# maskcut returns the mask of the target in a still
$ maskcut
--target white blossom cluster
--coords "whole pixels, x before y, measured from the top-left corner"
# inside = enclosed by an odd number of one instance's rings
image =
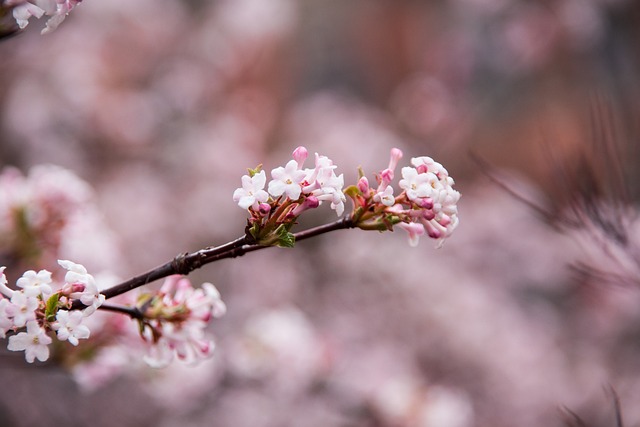
[[[404,191],[407,198],[412,204],[411,209],[407,211],[408,215],[413,218],[415,222],[403,223],[399,226],[409,231],[410,243],[415,246],[418,237],[426,232],[429,237],[443,239],[449,236],[459,224],[457,204],[460,198],[460,193],[453,188],[454,181],[443,166],[428,156],[411,158],[412,167],[403,167],[401,171],[403,178],[399,181],[399,185]]]
[[[430,238],[437,239],[441,243],[449,236],[459,224],[457,204],[461,194],[453,188],[454,181],[443,166],[428,156],[411,158],[411,166],[401,168],[402,178],[398,184],[402,191],[398,196],[394,196],[394,190],[391,185],[397,165],[403,155],[401,150],[394,148],[391,152],[389,166],[377,175],[378,189],[371,189],[366,177],[362,175],[357,185],[357,194],[352,197],[355,206],[361,210],[357,216],[358,228],[384,230],[396,225],[409,233],[409,242],[411,246],[417,246],[420,236],[427,234]]]
[[[31,17],[40,18],[44,16],[49,16],[45,27],[40,33],[45,34],[52,32],[61,24],[72,9],[79,4],[82,0],[32,0],[28,1],[20,0],[10,0],[5,3],[15,4],[12,14],[14,18],[21,29],[25,28],[28,24]]]
[[[92,275],[88,274],[84,266],[65,260],[60,260],[59,265],[66,269],[65,282],[55,293],[53,289],[54,283],[50,272],[46,270],[35,271],[31,270],[26,272],[15,282],[19,290],[8,288],[4,267],[0,267],[0,337],[5,338],[9,332],[8,347],[9,351],[24,351],[26,361],[32,363],[35,359],[46,361],[50,355],[49,344],[53,343],[49,332],[54,331],[58,340],[67,341],[76,347],[80,340],[90,337],[90,330],[82,321],[91,314],[104,302],[104,297],[99,291]],[[82,310],[68,310],[75,301],[81,301],[86,308]]]
[[[151,367],[164,367],[171,363],[175,358],[190,363],[195,363],[211,356],[215,347],[214,342],[206,337],[205,329],[211,319],[223,316],[226,312],[226,306],[222,300],[220,294],[213,284],[205,283],[199,288],[194,288],[189,280],[183,276],[174,275],[166,279],[158,294],[144,296],[139,299],[144,307],[141,333],[148,345],[148,351],[144,359]]]
[[[302,168],[309,153],[305,147],[299,146],[293,153],[293,158],[283,167],[274,168],[271,172],[272,179],[268,184],[268,192],[263,189],[266,183],[266,173],[261,170],[254,174],[242,176],[242,188],[236,189],[233,195],[233,199],[243,209],[252,209],[257,212],[268,213],[272,208],[269,204],[270,196],[273,201],[283,196],[292,201],[301,202],[293,213],[296,216],[306,209],[318,207],[323,201],[330,202],[331,206],[338,216],[342,215],[346,198],[342,190],[344,185],[343,175],[336,176],[335,171],[336,167],[330,159],[317,153],[315,155],[315,168]]]

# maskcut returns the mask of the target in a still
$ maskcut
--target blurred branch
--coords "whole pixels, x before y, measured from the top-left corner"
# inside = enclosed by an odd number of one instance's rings
[[[116,312],[128,315],[133,319],[144,319],[144,315],[142,313],[137,307],[119,306],[107,304],[102,304],[99,308],[100,310]]]

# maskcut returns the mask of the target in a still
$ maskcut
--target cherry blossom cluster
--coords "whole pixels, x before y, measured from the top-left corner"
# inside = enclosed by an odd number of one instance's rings
[[[26,272],[17,280],[16,284],[19,290],[10,289],[7,285],[7,279],[4,273],[5,266],[0,268],[0,337],[5,338],[9,332],[8,349],[12,351],[24,351],[26,361],[32,363],[35,359],[46,361],[50,355],[49,345],[53,342],[49,332],[54,332],[58,340],[67,341],[74,346],[78,345],[80,339],[90,338],[90,330],[83,322],[86,317],[92,315],[104,301],[104,297],[100,293],[93,277],[82,265],[65,260],[59,260],[60,266],[67,270],[62,286],[54,292],[55,284],[52,279],[52,273],[46,270],[35,271],[31,270]],[[85,308],[81,310],[70,310],[75,301],[80,301]]]
[[[315,153],[315,166],[311,168],[302,168],[308,156],[308,150],[301,146],[293,150],[293,158],[283,167],[277,167],[271,171],[271,179],[265,192],[266,174],[260,167],[249,170],[249,174],[241,177],[242,187],[235,190],[232,198],[243,209],[248,209],[251,216],[249,220],[249,232],[257,243],[267,245],[292,246],[293,242],[288,239],[288,232],[298,216],[307,210],[316,208],[326,201],[339,217],[343,214],[346,198],[343,192],[344,180],[343,175],[336,175],[335,171],[336,167],[328,157]]]
[[[411,246],[417,246],[420,236],[425,235],[438,240],[441,244],[454,230],[459,223],[457,205],[461,194],[453,188],[454,181],[443,166],[429,157],[415,157],[411,159],[411,166],[401,168],[402,179],[397,183],[402,191],[396,197],[394,189],[391,185],[399,161],[403,155],[401,150],[394,148],[391,152],[389,165],[376,176],[377,188],[372,188],[361,171],[358,184],[347,189],[346,193],[354,202],[353,222],[359,228],[369,230],[392,230],[395,224],[409,233],[409,242]]]
[[[143,358],[151,367],[164,367],[171,363],[175,358],[190,363],[195,363],[212,355],[214,348],[214,342],[205,336],[205,328],[212,319],[222,317],[226,312],[226,307],[218,291],[212,283],[205,283],[199,288],[194,288],[188,279],[179,275],[174,275],[167,278],[158,292],[141,294],[138,299],[137,307],[141,315],[139,322],[141,335],[147,344],[147,355]]]
[[[315,168],[302,168],[307,156],[307,149],[299,146],[293,153],[293,158],[283,167],[274,168],[271,172],[272,179],[267,185],[265,172],[259,167],[242,177],[242,187],[235,190],[233,197],[240,207],[249,211],[247,233],[260,245],[293,246],[293,239],[289,230],[301,213],[317,207],[324,201],[328,201],[339,217],[343,214],[346,196],[352,200],[354,209],[348,218],[352,226],[367,230],[392,230],[395,225],[409,232],[409,244],[416,247],[420,236],[425,235],[438,240],[440,244],[450,235],[458,225],[457,205],[461,194],[453,188],[454,181],[443,166],[429,157],[413,157],[410,165],[401,169],[402,178],[398,184],[401,190],[398,195],[391,184],[399,161],[403,156],[402,151],[396,148],[392,149],[389,165],[376,176],[377,187],[373,188],[361,170],[358,183],[343,190],[344,180],[342,175],[336,176],[334,163],[326,157],[315,153]]]
[[[33,0],[29,1],[21,0],[6,0],[5,6],[13,7],[13,16],[21,30],[28,25],[30,17],[40,18],[44,16],[49,16],[45,27],[40,33],[45,34],[52,32],[61,24],[72,9],[79,4],[82,0]]]

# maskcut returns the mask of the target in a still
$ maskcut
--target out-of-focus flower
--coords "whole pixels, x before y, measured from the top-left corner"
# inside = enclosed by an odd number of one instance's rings
[[[297,309],[289,307],[260,313],[248,319],[242,332],[229,347],[230,354],[229,361],[231,368],[236,375],[249,378],[271,380],[275,386],[295,391],[303,388],[313,381],[325,368],[326,346],[304,314]]]
[[[213,341],[206,336],[205,329],[211,319],[219,317],[225,314],[226,308],[216,288],[211,283],[205,283],[201,289],[195,289],[187,278],[179,276],[170,276],[165,281],[158,295],[142,294],[139,298],[138,306],[142,308],[143,319],[140,320],[141,334],[147,345],[147,355],[143,358],[151,367],[164,367],[176,358],[189,363],[195,363],[211,356],[215,347]]]
[[[10,167],[4,168],[0,174],[0,254],[4,257],[18,260],[18,267],[35,270],[44,269],[51,271],[57,267],[57,260],[63,258],[76,258],[85,263],[89,262],[92,269],[109,267],[117,258],[114,240],[96,206],[93,193],[88,184],[66,169],[51,165],[41,165],[32,168],[26,176],[17,169]],[[92,235],[91,239],[85,238],[88,233]]]
[[[64,20],[70,11],[83,0],[33,0],[32,2],[24,1],[18,3],[13,10],[13,15],[18,25],[22,29],[28,25],[30,17],[34,16],[38,19],[45,15],[50,16],[45,27],[41,32],[43,35],[49,33],[57,28]]]

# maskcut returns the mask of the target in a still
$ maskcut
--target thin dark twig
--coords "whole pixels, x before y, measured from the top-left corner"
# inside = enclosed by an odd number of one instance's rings
[[[180,254],[171,261],[102,291],[107,299],[111,298],[165,277],[175,274],[185,275],[205,265],[222,259],[238,257],[250,252],[270,247],[256,244],[247,244],[250,240],[246,235],[220,246],[202,249],[196,252]],[[300,241],[335,230],[353,228],[354,224],[348,216],[334,222],[302,231],[294,233],[295,241]],[[77,300],[73,305],[71,309],[78,309],[84,306]],[[111,308],[107,308],[107,310],[118,311]]]

